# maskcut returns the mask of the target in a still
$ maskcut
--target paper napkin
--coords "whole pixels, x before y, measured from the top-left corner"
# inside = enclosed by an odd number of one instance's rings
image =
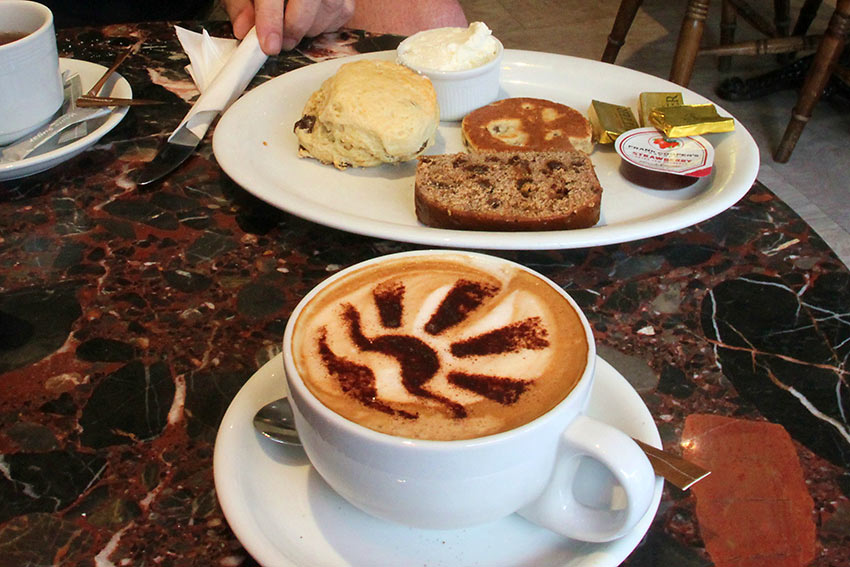
[[[175,26],[177,35],[190,60],[190,64],[187,69],[198,87],[201,94],[189,112],[169,139],[169,142],[184,126],[197,136],[202,137],[217,114],[223,111],[238,98],[268,58],[260,47],[255,28],[251,29],[241,42],[231,39],[210,37],[205,29],[201,34]]]
[[[191,63],[185,67],[201,93],[205,91],[216,75],[224,65],[239,43],[236,39],[212,37],[204,28],[200,34],[179,26],[175,26],[176,34]]]

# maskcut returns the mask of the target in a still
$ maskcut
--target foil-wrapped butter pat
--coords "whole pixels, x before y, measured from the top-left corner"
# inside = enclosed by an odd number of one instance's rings
[[[683,97],[681,92],[644,92],[639,95],[639,108],[638,108],[640,124],[644,127],[653,126],[649,121],[649,114],[655,108],[678,106],[684,105]]]
[[[629,107],[598,101],[592,100],[588,113],[592,126],[594,138],[600,143],[612,143],[620,134],[638,127],[638,123],[632,111]]]
[[[653,109],[650,113],[649,118],[650,124],[665,134],[667,138],[675,138],[712,133],[728,132],[734,130],[734,119],[730,117],[723,117],[718,114],[713,104],[700,104],[696,105],[686,105],[658,108]]]

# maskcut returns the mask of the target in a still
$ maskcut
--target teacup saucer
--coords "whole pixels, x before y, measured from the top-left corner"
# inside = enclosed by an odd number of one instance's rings
[[[0,181],[22,178],[47,170],[68,160],[92,146],[119,123],[127,113],[128,107],[118,107],[105,117],[100,118],[96,127],[85,136],[55,149],[16,161],[0,162]],[[60,72],[68,71],[79,74],[83,92],[87,92],[108,69],[103,66],[89,62],[65,58],[59,58]],[[101,94],[105,96],[132,98],[132,90],[128,82],[116,72],[106,84]]]
[[[657,478],[651,507],[635,529],[614,543],[592,544],[566,539],[514,515],[486,525],[451,531],[418,530],[376,519],[353,507],[335,493],[312,468],[302,448],[278,445],[253,431],[252,416],[263,404],[287,394],[280,354],[257,371],[234,398],[221,423],[216,442],[214,458],[215,485],[222,509],[237,538],[258,562],[266,566],[382,566],[419,565],[437,566],[482,565],[492,566],[547,565],[570,567],[613,567],[620,564],[639,543],[650,526],[660,502],[663,480]],[[660,438],[650,412],[625,378],[601,358],[597,358],[596,376],[587,412],[635,437],[660,448]]]

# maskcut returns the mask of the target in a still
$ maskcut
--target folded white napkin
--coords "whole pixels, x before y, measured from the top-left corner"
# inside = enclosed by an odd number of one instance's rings
[[[242,41],[211,37],[207,32],[197,33],[175,26],[178,37],[191,62],[187,69],[201,92],[200,96],[174,133],[169,138],[169,142],[184,126],[201,139],[214,118],[237,99],[267,59],[259,44],[255,29],[253,27]]]
[[[185,67],[200,92],[204,92],[240,42],[236,39],[212,37],[204,28],[200,34],[179,26],[175,26],[176,34],[191,63]]]

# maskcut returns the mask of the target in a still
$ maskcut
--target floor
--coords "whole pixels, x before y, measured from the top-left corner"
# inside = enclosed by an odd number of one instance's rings
[[[850,103],[824,100],[819,103],[788,164],[773,162],[772,153],[783,134],[796,98],[795,91],[777,92],[757,100],[733,103],[721,100],[714,93],[715,87],[727,76],[751,76],[775,67],[773,56],[734,57],[730,73],[719,73],[714,57],[699,57],[689,88],[718,103],[738,118],[754,137],[761,152],[761,167],[758,178],[810,223],[846,264],[850,266],[850,199],[845,166],[850,163]],[[594,59],[601,58],[620,0],[598,0],[594,2],[575,0],[460,0],[469,20],[485,22],[508,48],[553,52]],[[645,0],[617,60],[617,64],[665,78],[667,77],[685,5],[685,1]],[[715,1],[710,7],[703,44],[717,43],[720,2]],[[824,30],[834,7],[834,1],[826,0],[811,30]],[[758,35],[741,22],[736,39],[757,39]],[[772,13],[772,0],[752,0],[751,4]],[[794,15],[802,2],[795,0],[791,2]]]

